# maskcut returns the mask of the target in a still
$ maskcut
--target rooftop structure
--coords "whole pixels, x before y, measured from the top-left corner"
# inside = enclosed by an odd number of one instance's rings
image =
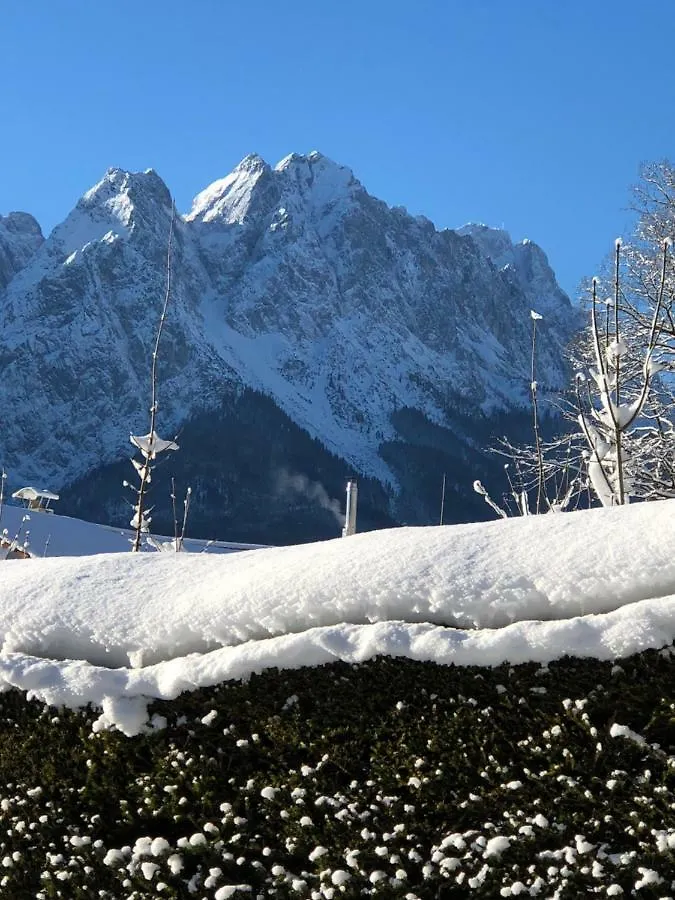
[[[49,507],[50,501],[55,501],[59,499],[59,495],[47,490],[39,491],[32,487],[25,487],[18,490],[12,494],[12,498],[23,501],[26,507],[32,511],[51,513],[55,511]]]

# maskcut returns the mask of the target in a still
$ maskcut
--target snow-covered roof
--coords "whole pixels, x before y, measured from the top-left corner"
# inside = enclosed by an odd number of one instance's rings
[[[35,500],[39,499],[52,500],[59,500],[59,495],[47,490],[43,490],[39,491],[32,487],[28,486],[18,490],[12,494],[12,498],[23,500]]]

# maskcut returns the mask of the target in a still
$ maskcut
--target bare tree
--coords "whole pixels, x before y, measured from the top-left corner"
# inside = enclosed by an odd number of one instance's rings
[[[599,317],[598,279],[593,279],[591,289],[591,333],[594,367],[590,367],[586,393],[582,390],[583,376],[576,378],[578,412],[577,421],[588,446],[585,456],[590,484],[597,499],[605,506],[626,504],[636,492],[638,474],[644,475],[644,459],[645,441],[633,440],[635,428],[649,429],[650,410],[649,403],[655,375],[668,366],[659,355],[659,345],[664,319],[664,298],[670,246],[668,241],[663,241],[659,284],[648,330],[637,335],[643,342],[636,352],[642,357],[638,367],[622,332],[621,241],[617,239],[615,247],[613,294],[605,305],[606,311],[604,329]]]
[[[675,371],[675,262],[670,241],[675,234],[675,168],[667,161],[643,166],[640,183],[634,188],[634,209],[639,216],[631,241],[617,240],[606,277],[592,279],[589,288],[589,326],[576,342],[571,358],[577,371],[571,398],[558,400],[569,426],[569,433],[551,441],[542,441],[538,421],[536,382],[532,369],[533,446],[516,446],[504,441],[497,450],[510,460],[505,469],[511,494],[505,508],[496,506],[481,486],[477,489],[501,516],[513,505],[518,515],[573,508],[587,488],[588,504],[621,505],[633,499],[657,499],[675,496],[675,404],[672,377],[654,377],[665,370]],[[533,323],[533,365],[537,321]],[[536,493],[533,511],[529,494]]]
[[[503,466],[509,489],[502,506],[495,502],[480,481],[474,481],[473,488],[500,517],[505,518],[512,514],[524,516],[546,512],[561,512],[571,507],[584,489],[580,472],[581,443],[577,434],[566,434],[548,441],[542,438],[536,371],[536,347],[537,325],[544,317],[531,309],[532,331],[530,385],[530,397],[534,443],[530,445],[515,445],[506,439],[502,440],[494,451],[510,461]]]
[[[612,403],[600,399],[600,405],[612,419],[613,438],[603,467],[610,480],[612,502],[623,503],[628,495],[641,499],[658,499],[675,496],[675,432],[672,424],[675,414],[672,377],[653,378],[659,370],[675,371],[675,262],[671,244],[675,231],[675,167],[666,160],[643,166],[639,183],[633,189],[633,210],[638,216],[632,239],[616,246],[611,275],[590,288],[593,326],[588,342],[593,348],[595,370],[602,383],[604,374],[597,362],[598,344],[603,344],[605,374],[609,383],[595,386],[597,390],[611,396]],[[630,425],[618,419],[614,411],[624,405],[624,392],[635,408],[620,415],[630,415]],[[604,330],[597,311],[603,304],[597,298],[608,293]],[[591,450],[588,467],[599,475],[597,452]],[[621,484],[624,477],[630,477],[630,485]]]
[[[139,552],[143,535],[149,533],[151,518],[151,509],[146,508],[146,494],[151,481],[154,464],[158,455],[164,451],[179,449],[175,442],[161,439],[155,430],[158,407],[158,383],[157,372],[160,342],[171,295],[171,264],[172,246],[175,217],[175,205],[172,205],[172,211],[168,242],[166,270],[166,284],[164,300],[152,354],[151,381],[150,427],[148,434],[140,436],[130,434],[130,441],[141,453],[141,462],[132,459],[132,463],[140,479],[139,488],[134,488],[137,498],[134,508],[134,514],[130,524],[135,530],[135,536],[132,545],[132,552]]]
[[[633,238],[624,244],[623,251],[624,269],[622,273],[622,287],[618,295],[617,309],[631,324],[633,331],[643,343],[650,330],[654,311],[658,304],[661,309],[657,350],[664,357],[675,356],[675,314],[672,307],[675,297],[675,259],[671,253],[663,263],[663,247],[675,238],[675,168],[668,160],[643,166],[639,183],[633,189],[633,210],[638,216]]]

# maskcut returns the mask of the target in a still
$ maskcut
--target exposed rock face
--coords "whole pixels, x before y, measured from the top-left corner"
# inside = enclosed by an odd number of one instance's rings
[[[169,437],[189,421],[235,402],[246,388],[267,395],[295,427],[300,427],[352,470],[373,478],[389,490],[390,514],[399,520],[407,516],[397,504],[405,478],[404,447],[412,443],[411,414],[455,443],[453,459],[466,453],[494,416],[519,415],[528,398],[532,307],[545,316],[538,333],[538,374],[541,392],[566,383],[563,348],[576,325],[576,316],[539,247],[528,241],[514,245],[505,232],[478,226],[439,231],[424,217],[415,218],[370,196],[350,171],[315,152],[303,157],[293,153],[273,168],[255,154],[247,157],[227,176],[200,192],[186,217],[175,216],[171,254],[171,299],[159,360],[160,430]],[[4,411],[0,459],[16,480],[39,481],[58,489],[128,454],[128,433],[147,430],[151,353],[166,286],[168,237],[173,213],[169,191],[156,172],[129,173],[114,168],[82,198],[67,219],[44,241],[36,222],[24,213],[0,218],[0,360]],[[228,445],[237,440],[232,423],[217,452],[228,469]],[[468,420],[481,420],[473,435]],[[221,420],[212,412],[214,435]],[[456,471],[457,482],[472,475]]]
[[[21,212],[13,212],[5,216],[0,215],[0,294],[15,274],[24,267],[39,248],[44,240],[39,224],[31,215]]]

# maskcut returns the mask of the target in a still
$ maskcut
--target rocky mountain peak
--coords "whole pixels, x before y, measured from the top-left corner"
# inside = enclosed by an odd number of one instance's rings
[[[40,226],[36,219],[29,213],[18,211],[13,211],[4,216],[0,215],[0,228],[9,234],[32,236],[38,244],[44,240]]]
[[[157,205],[171,207],[171,195],[165,183],[154,169],[150,168],[142,172],[132,172],[117,168],[109,168],[101,180],[83,195],[76,208],[89,210],[99,207],[104,207],[117,216],[128,225],[134,207]]]
[[[566,334],[570,327],[576,327],[576,313],[570,306],[568,298],[558,285],[545,253],[539,245],[529,239],[525,239],[514,243],[506,230],[473,223],[459,228],[459,233],[472,239],[506,279],[516,283],[535,310],[549,319],[549,323],[555,327],[563,325]]]
[[[285,197],[296,193],[303,202],[315,207],[333,206],[341,202],[349,202],[355,193],[363,192],[363,188],[349,168],[338,164],[316,150],[306,155],[295,153],[290,154],[284,158],[273,168],[280,184],[280,190]]]
[[[291,152],[272,168],[256,153],[244,158],[229,175],[214,182],[196,196],[185,220],[204,223],[241,224],[277,214],[282,216],[290,208],[319,209],[349,201],[352,196],[363,189],[349,168],[339,165],[317,151],[304,155]],[[285,212],[279,213],[277,206]]]
[[[509,234],[505,229],[492,227],[482,223],[468,223],[457,230],[459,234],[469,236],[477,242],[483,251],[491,260],[498,269],[512,261],[514,246]]]
[[[241,161],[229,175],[215,181],[194,197],[191,210],[185,218],[187,222],[234,224],[242,224],[254,211],[271,187],[271,168],[258,154],[250,154]]]
[[[20,271],[30,260],[44,242],[44,238],[39,224],[33,216],[27,213],[16,211],[0,217],[0,292],[7,286],[16,273]]]
[[[258,153],[252,153],[246,155],[235,168],[235,171],[250,173],[262,171],[269,168],[268,164]]]
[[[135,232],[147,233],[156,230],[158,239],[166,240],[167,222],[171,215],[172,199],[168,188],[159,175],[152,168],[142,172],[131,172],[118,168],[109,168],[101,180],[83,195],[65,221],[54,229],[47,242],[46,249],[48,253],[62,260],[105,238],[108,242]]]

